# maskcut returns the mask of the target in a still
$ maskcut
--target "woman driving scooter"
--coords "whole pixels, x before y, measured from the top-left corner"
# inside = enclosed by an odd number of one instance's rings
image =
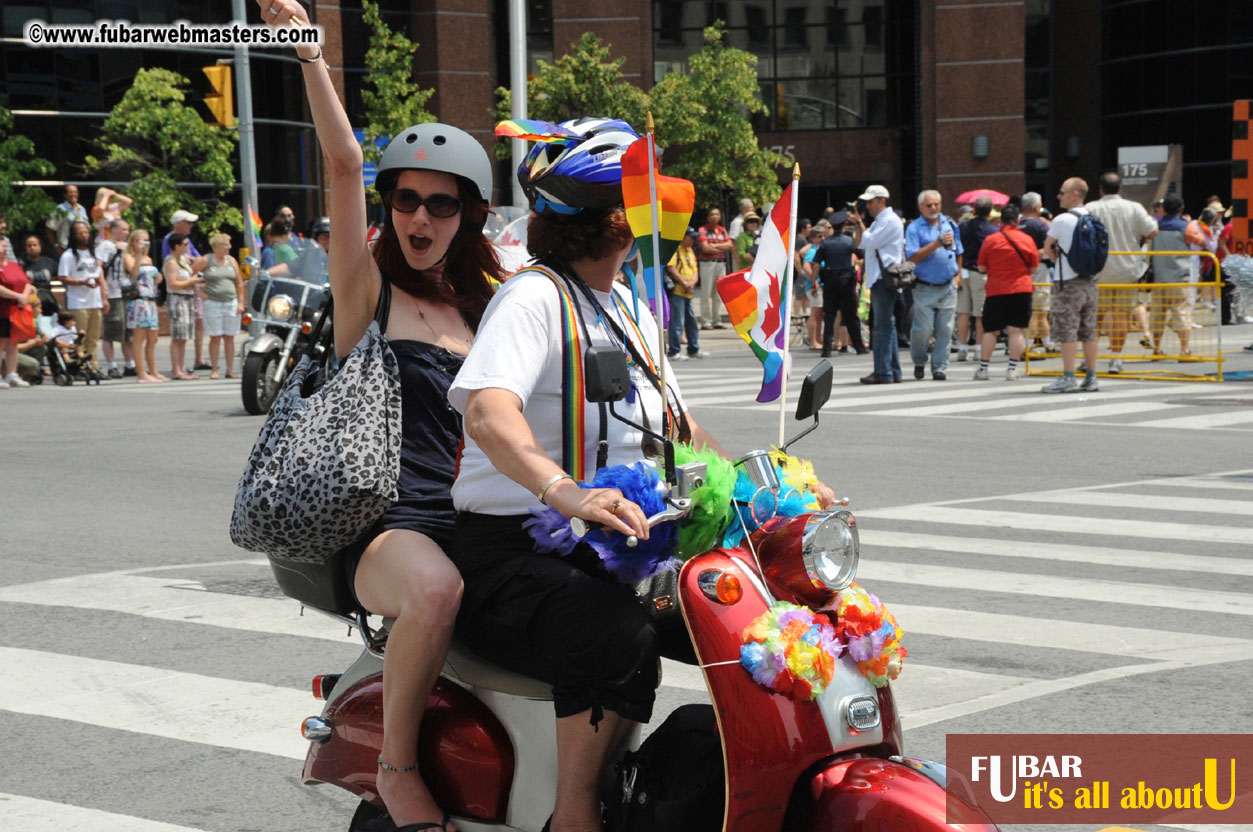
[[[541,554],[523,525],[531,509],[545,503],[562,513],[646,540],[649,531],[643,510],[617,490],[579,487],[603,466],[638,462],[652,446],[642,433],[585,401],[581,386],[582,346],[612,346],[627,355],[633,391],[614,406],[619,414],[654,431],[690,434],[691,443],[722,451],[712,437],[686,413],[672,372],[663,395],[656,369],[665,358],[653,316],[642,307],[636,320],[629,293],[614,282],[634,245],[622,206],[620,156],[638,136],[623,121],[581,118],[563,125],[580,134],[568,142],[535,146],[517,172],[534,210],[528,225],[528,247],[539,263],[518,272],[500,289],[484,315],[475,345],[449,392],[449,401],[465,414],[466,443],[453,493],[459,518],[450,554],[466,584],[456,634],[474,651],[505,668],[552,683],[556,717],[558,780],[551,832],[599,832],[602,823],[597,778],[631,723],[650,719],[658,678],[658,634],[632,590],[611,578],[581,545],[570,558]]]
[[[362,179],[363,156],[317,46],[297,46],[318,140],[327,163],[330,213],[337,240],[328,253],[336,352],[343,357],[358,343],[372,320],[382,292],[393,288],[385,333],[400,370],[403,433],[397,501],[347,554],[348,582],[361,606],[373,613],[394,618],[383,667],[383,742],[376,787],[395,825],[406,830],[453,829],[417,771],[418,732],[426,701],[445,658],[462,589],[460,575],[444,553],[453,530],[454,516],[450,493],[462,420],[447,404],[447,388],[461,365],[492,292],[490,280],[504,277],[497,256],[482,232],[492,188],[492,165],[483,147],[466,132],[435,122],[408,128],[392,139],[379,164],[377,184],[386,209],[386,223],[372,253],[366,246],[367,214]],[[264,20],[275,26],[308,25],[307,14],[296,0],[258,0]]]

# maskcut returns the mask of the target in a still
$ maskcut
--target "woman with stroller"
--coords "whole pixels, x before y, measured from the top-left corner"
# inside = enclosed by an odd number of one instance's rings
[[[397,501],[348,553],[348,580],[358,602],[370,612],[396,619],[389,633],[383,673],[383,740],[376,786],[393,822],[406,830],[454,830],[417,771],[418,730],[428,695],[443,665],[462,591],[461,577],[444,553],[453,532],[454,515],[450,493],[462,430],[460,416],[447,404],[447,391],[469,348],[492,291],[490,280],[504,277],[493,247],[482,233],[492,190],[492,162],[479,142],[459,128],[437,123],[414,125],[392,138],[378,166],[377,188],[382,195],[387,221],[372,250],[366,245],[367,218],[362,154],[317,45],[297,46],[310,108],[328,171],[330,215],[336,241],[328,251],[329,277],[334,298],[335,351],[343,357],[359,342],[373,318],[382,292],[390,291],[390,312],[383,328],[399,368],[402,403],[402,444]],[[263,20],[275,26],[308,25],[307,13],[296,0],[258,0]]]

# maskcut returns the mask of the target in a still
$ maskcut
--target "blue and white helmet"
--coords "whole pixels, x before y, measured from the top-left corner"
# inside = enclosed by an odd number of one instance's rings
[[[517,171],[518,179],[534,210],[541,215],[571,216],[586,210],[607,211],[622,205],[621,179],[621,156],[639,136],[629,124],[617,119],[585,117],[564,122],[560,125],[577,135],[569,140],[535,144]]]

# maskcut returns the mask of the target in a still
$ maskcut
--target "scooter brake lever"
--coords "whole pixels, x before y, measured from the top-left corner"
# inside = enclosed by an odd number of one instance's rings
[[[662,522],[681,519],[687,516],[691,508],[691,499],[677,498],[668,501],[669,505],[663,511],[649,517],[647,522],[650,529]],[[638,544],[638,539],[634,534],[627,538],[626,544],[630,548],[635,548]]]

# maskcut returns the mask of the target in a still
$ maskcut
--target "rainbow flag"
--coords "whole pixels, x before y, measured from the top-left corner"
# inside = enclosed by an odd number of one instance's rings
[[[247,205],[246,209],[249,216],[249,229],[251,233],[250,246],[250,250],[253,256],[259,259],[262,242],[262,236],[263,224],[261,219],[251,205]]]
[[[653,265],[656,261],[664,269],[683,240],[695,206],[695,191],[693,183],[685,179],[663,176],[655,170],[656,190],[658,205],[658,235],[659,249],[656,260],[653,254],[653,228],[649,176],[649,158],[654,154],[651,135],[645,135],[630,145],[621,158],[623,199],[626,216],[639,247],[643,269],[643,277],[650,305],[656,315],[658,305],[655,293],[658,282]],[[668,304],[662,303],[661,318],[668,312]]]
[[[575,132],[556,124],[540,120],[528,119],[503,121],[497,124],[494,132],[495,138],[519,139],[529,141],[547,142],[564,141],[578,136]]]
[[[793,250],[791,209],[793,181],[776,202],[765,224],[758,242],[758,254],[750,270],[742,270],[727,275],[719,280],[716,287],[736,331],[763,364],[763,383],[757,402],[772,402],[781,395],[788,371],[784,364],[788,333],[786,310],[789,288],[786,284],[786,269]]]

